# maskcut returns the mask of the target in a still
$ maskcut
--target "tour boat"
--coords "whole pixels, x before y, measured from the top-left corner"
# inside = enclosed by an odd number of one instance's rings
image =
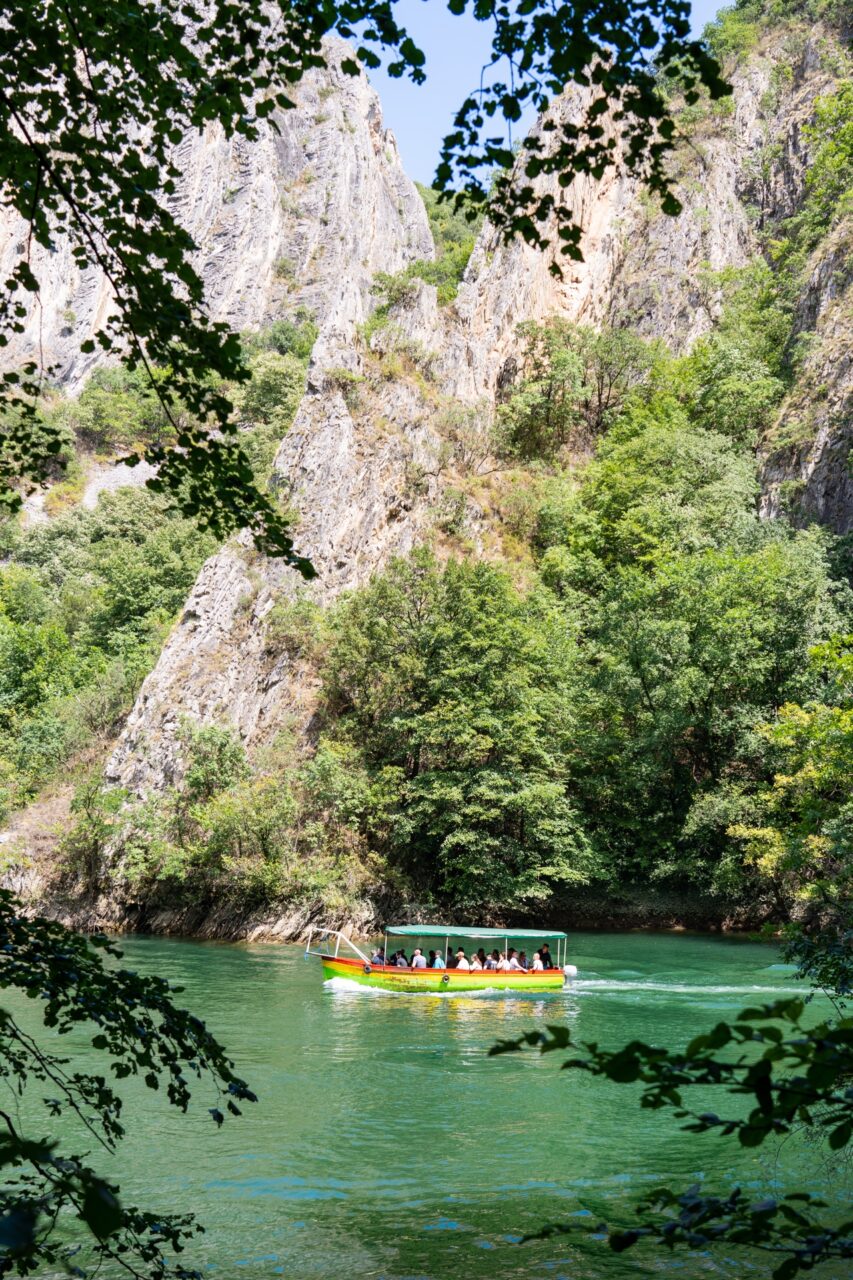
[[[323,980],[346,979],[360,985],[396,992],[427,993],[457,993],[487,990],[511,992],[543,992],[560,990],[577,975],[576,966],[566,963],[566,933],[545,931],[461,928],[433,925],[408,925],[387,927],[382,954],[389,960],[389,939],[407,939],[427,957],[430,943],[445,961],[461,944],[469,957],[481,945],[489,955],[493,948],[507,954],[511,944],[527,950],[529,959],[545,943],[555,948],[551,961],[553,967],[540,970],[473,970],[455,967],[435,968],[398,967],[395,963],[376,964],[347,936],[339,931],[317,927],[309,929],[305,954],[316,956],[322,961]],[[342,945],[354,954],[341,954]]]

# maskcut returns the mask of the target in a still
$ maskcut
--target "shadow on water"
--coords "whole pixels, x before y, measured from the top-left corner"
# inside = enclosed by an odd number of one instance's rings
[[[560,1070],[559,1055],[522,1054],[489,1059],[489,1045],[531,1027],[570,1022],[575,1037],[615,1046],[635,1037],[676,1045],[749,1003],[777,998],[796,989],[771,947],[717,938],[594,934],[571,939],[580,977],[571,990],[553,995],[395,995],[321,981],[319,966],[294,947],[234,946],[139,938],[123,942],[129,967],[164,974],[184,988],[183,1000],[223,1039],[261,1099],[243,1118],[215,1131],[205,1112],[214,1103],[200,1093],[188,1118],[170,1114],[144,1089],[129,1090],[128,1137],[113,1172],[128,1198],[146,1206],[195,1211],[208,1229],[192,1259],[213,1275],[364,1280],[492,1280],[496,1277],[595,1279],[664,1274],[684,1277],[768,1275],[766,1259],[696,1255],[654,1260],[637,1252],[620,1259],[600,1241],[568,1237],[520,1244],[520,1237],[550,1221],[596,1223],[602,1214],[628,1222],[631,1202],[643,1190],[663,1183],[747,1186],[757,1197],[797,1181],[824,1193],[807,1150],[796,1139],[773,1151],[742,1151],[727,1143],[680,1133],[668,1116],[639,1109],[636,1091]]]

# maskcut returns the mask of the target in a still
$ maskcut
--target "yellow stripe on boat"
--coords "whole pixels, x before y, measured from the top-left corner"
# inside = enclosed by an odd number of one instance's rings
[[[324,980],[343,978],[365,986],[394,991],[418,993],[422,992],[451,993],[494,989],[528,992],[561,990],[564,984],[564,976],[562,970],[522,971],[415,969],[375,965],[354,959],[320,955]]]

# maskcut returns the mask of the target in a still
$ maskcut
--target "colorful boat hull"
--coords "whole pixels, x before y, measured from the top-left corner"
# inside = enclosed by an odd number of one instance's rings
[[[429,993],[456,993],[487,990],[526,992],[560,991],[564,985],[564,975],[560,970],[532,971],[471,971],[459,970],[411,969],[365,964],[361,960],[321,955],[324,980],[344,978],[362,985],[396,992]]]

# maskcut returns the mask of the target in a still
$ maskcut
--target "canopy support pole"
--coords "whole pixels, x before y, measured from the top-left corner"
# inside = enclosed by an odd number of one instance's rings
[[[445,940],[444,963],[444,968],[449,970],[449,935],[447,935]]]

